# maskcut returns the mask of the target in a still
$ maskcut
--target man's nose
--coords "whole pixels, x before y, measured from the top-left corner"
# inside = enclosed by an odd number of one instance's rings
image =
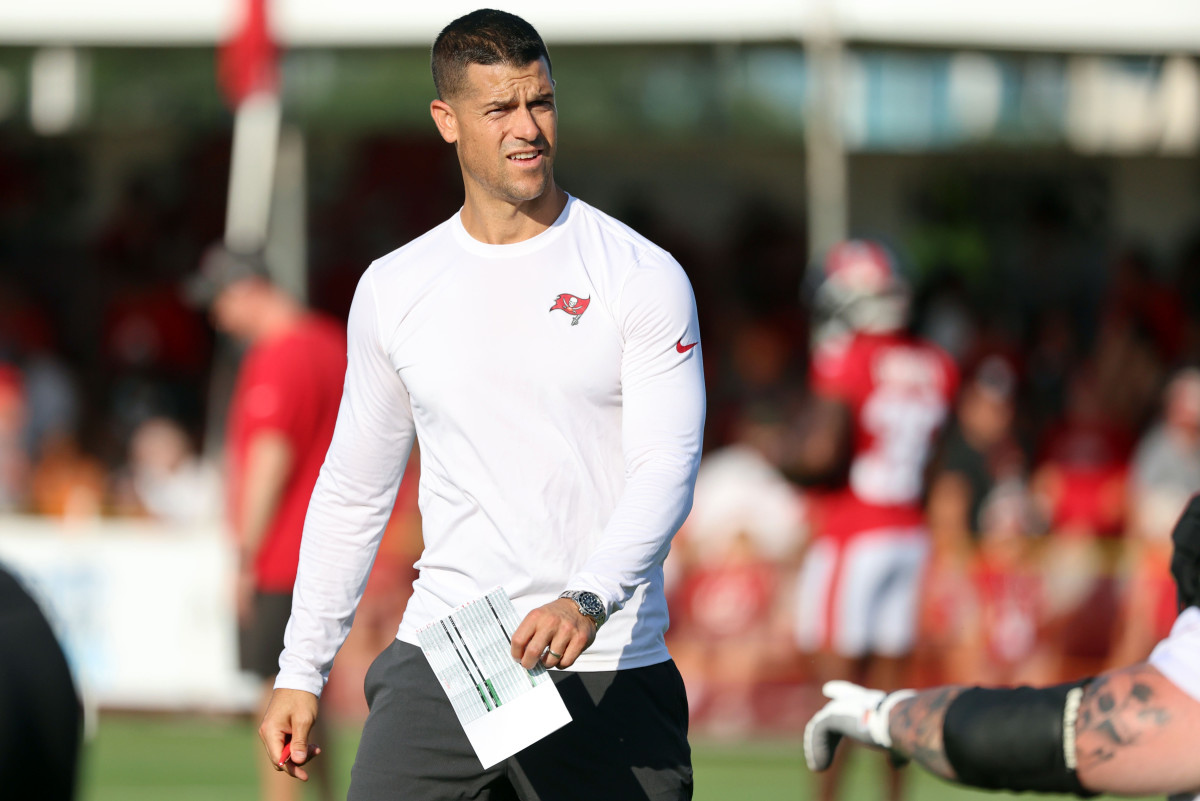
[[[530,107],[522,105],[515,111],[512,131],[513,135],[525,141],[533,142],[539,139],[541,135],[541,129]]]

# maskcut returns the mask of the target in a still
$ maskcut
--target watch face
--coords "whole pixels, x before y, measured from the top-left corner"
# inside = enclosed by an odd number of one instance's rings
[[[583,615],[593,618],[598,624],[603,623],[607,616],[603,602],[596,594],[585,591],[569,591],[563,593],[561,597],[567,597],[575,601]]]
[[[601,618],[604,614],[604,607],[598,596],[589,592],[580,592],[576,599],[585,615],[596,619]]]

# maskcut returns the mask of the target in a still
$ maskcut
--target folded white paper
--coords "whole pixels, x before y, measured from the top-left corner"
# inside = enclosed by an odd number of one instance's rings
[[[519,623],[516,611],[504,589],[496,588],[483,597],[465,603],[446,616],[419,629],[417,635],[420,646],[448,697],[483,767],[488,768],[509,757],[568,723],[571,718],[551,678],[540,664],[528,671],[510,656],[511,635]]]

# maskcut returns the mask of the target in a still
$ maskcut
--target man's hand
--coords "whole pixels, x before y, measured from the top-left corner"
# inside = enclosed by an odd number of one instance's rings
[[[891,739],[888,728],[891,708],[898,702],[914,695],[912,690],[903,690],[889,695],[881,691],[864,688],[846,681],[830,681],[823,686],[822,691],[830,700],[808,723],[805,730],[804,747],[807,764],[813,772],[826,770],[832,764],[837,747],[842,738],[847,736],[869,746],[885,749],[891,749]]]
[[[568,598],[556,600],[530,612],[515,631],[512,638],[511,653],[526,669],[532,669],[540,659],[546,667],[566,668],[572,665],[578,657],[595,639],[597,627],[593,619],[580,613],[578,603]]]
[[[265,746],[272,763],[276,768],[304,781],[309,780],[308,772],[300,767],[322,752],[320,747],[308,743],[309,733],[316,719],[318,707],[317,695],[301,690],[276,689],[273,693],[259,730],[259,734]],[[290,757],[285,761],[283,755],[285,743],[290,746]]]

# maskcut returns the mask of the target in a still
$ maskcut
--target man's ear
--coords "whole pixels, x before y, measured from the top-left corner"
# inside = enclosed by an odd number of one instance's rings
[[[454,143],[458,140],[457,121],[453,108],[447,103],[440,99],[434,99],[430,105],[430,113],[441,136],[448,143]]]

